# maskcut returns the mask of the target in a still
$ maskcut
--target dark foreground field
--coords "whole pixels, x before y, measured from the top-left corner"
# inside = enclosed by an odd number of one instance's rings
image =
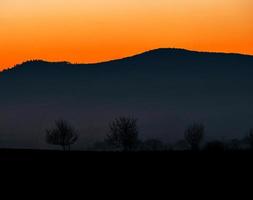
[[[188,151],[176,152],[172,151],[164,152],[85,152],[72,151],[70,152],[54,151],[32,150],[18,150],[2,149],[0,152],[0,168],[8,178],[11,176],[23,177],[20,180],[31,176],[37,180],[38,177],[45,178],[47,181],[77,178],[89,183],[107,185],[109,180],[114,180],[116,183],[128,180],[133,184],[139,184],[135,181],[141,180],[147,183],[157,184],[152,180],[157,180],[161,179],[169,184],[185,184],[189,181],[198,180],[200,185],[202,181],[208,182],[213,179],[216,183],[222,184],[219,181],[221,178],[233,182],[235,178],[246,179],[251,179],[251,173],[253,176],[253,152],[247,151],[221,152],[192,152]]]
[[[0,161],[21,161],[44,162],[48,161],[53,162],[84,162],[88,164],[92,164],[92,162],[109,165],[113,162],[117,162],[119,164],[129,163],[133,162],[137,164],[140,163],[164,164],[168,163],[172,164],[178,162],[183,163],[189,165],[194,165],[194,163],[210,164],[227,163],[233,164],[234,163],[240,162],[241,164],[246,163],[250,163],[251,159],[253,162],[253,151],[248,151],[244,150],[238,151],[202,151],[198,152],[186,151],[176,151],[146,152],[142,151],[138,152],[110,152],[74,151],[70,151],[62,152],[64,151],[44,150],[16,149],[0,149]]]

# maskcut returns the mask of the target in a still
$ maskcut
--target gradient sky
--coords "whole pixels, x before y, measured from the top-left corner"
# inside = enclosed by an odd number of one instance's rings
[[[163,47],[174,47],[185,48],[193,50],[231,52],[253,54],[253,0],[0,0],[0,70],[9,67],[26,60],[35,59],[42,59],[52,61],[60,61],[65,60],[77,63],[98,62],[127,56],[151,49]]]

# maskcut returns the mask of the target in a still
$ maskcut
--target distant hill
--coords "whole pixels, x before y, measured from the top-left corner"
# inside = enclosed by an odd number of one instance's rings
[[[157,49],[128,58],[95,64],[73,64],[66,62],[53,63],[44,61],[32,61],[21,64],[0,73],[0,146],[9,147],[48,148],[44,141],[45,129],[51,126],[55,119],[63,118],[72,122],[79,131],[80,140],[76,148],[81,148],[96,140],[102,139],[107,133],[108,122],[119,116],[133,116],[138,118],[142,138],[151,137],[173,142],[183,137],[185,127],[194,121],[203,122],[206,126],[208,137],[222,138],[226,137],[230,138],[244,136],[248,129],[253,127],[253,56],[234,54],[196,52],[179,49]]]

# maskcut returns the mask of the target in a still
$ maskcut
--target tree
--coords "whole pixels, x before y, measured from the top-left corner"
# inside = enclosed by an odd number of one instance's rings
[[[67,149],[70,150],[70,146],[76,142],[78,138],[78,136],[74,128],[66,121],[62,120],[59,120],[55,122],[55,128],[54,128],[50,130],[46,130],[46,142],[49,144],[62,146],[63,150],[66,151]]]
[[[215,140],[217,141],[211,141],[207,143],[206,144],[204,148],[205,151],[212,152],[223,152],[227,149],[226,148],[225,144],[221,141]]]
[[[183,139],[178,141],[173,145],[173,149],[177,151],[184,151],[188,150],[188,146],[189,148],[187,141]]]
[[[137,119],[123,117],[119,117],[121,118],[116,119],[111,123],[109,125],[110,130],[110,134],[107,135],[107,137],[106,141],[111,145],[124,151],[131,151],[137,148],[139,142],[138,137]]]
[[[144,143],[143,141],[142,147],[143,145],[142,150],[147,151],[165,151],[166,149],[166,148],[162,141],[161,141],[157,139],[148,139],[150,140],[146,140]]]
[[[253,129],[250,129],[250,130],[246,138],[246,141],[249,145],[251,150],[253,150]]]
[[[190,146],[191,148],[191,150],[198,151],[200,149],[200,145],[202,141],[204,136],[204,132],[205,130],[204,125],[200,124],[194,123],[187,128],[185,132],[185,139]]]
[[[236,151],[241,150],[241,148],[243,140],[237,139],[235,138],[229,141],[227,146],[229,147],[227,148],[231,151]]]

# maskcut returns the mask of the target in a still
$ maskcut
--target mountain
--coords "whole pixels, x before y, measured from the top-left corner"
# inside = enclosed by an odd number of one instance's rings
[[[103,139],[108,132],[108,123],[117,116],[132,116],[138,118],[140,133],[143,138],[151,137],[173,142],[183,137],[184,129],[193,122],[201,122],[205,124],[208,138],[230,138],[244,136],[253,125],[253,56],[234,54],[196,52],[179,49],[157,49],[131,57],[97,64],[73,64],[66,62],[52,63],[38,60],[23,63],[0,73],[0,89],[1,93],[0,104],[0,146],[5,147],[44,148],[50,147],[45,143],[45,129],[51,127],[56,119],[65,119],[71,122],[79,131],[80,139],[76,147],[80,149],[94,141]]]

